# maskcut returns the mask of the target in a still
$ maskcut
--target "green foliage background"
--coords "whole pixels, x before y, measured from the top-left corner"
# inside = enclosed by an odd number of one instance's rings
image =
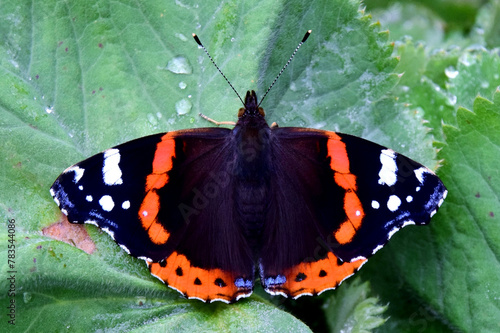
[[[500,330],[500,139],[500,0],[367,1],[362,6],[358,0],[288,1],[263,0],[251,2],[223,1],[87,1],[49,0],[41,2],[0,0],[0,307],[0,329],[19,331],[200,331],[435,332],[468,331],[496,332]],[[140,136],[177,129],[207,126],[197,112],[222,120],[235,120],[240,102],[189,35],[196,32],[240,94],[254,88],[261,97],[308,28],[314,32],[263,103],[270,122],[276,121],[282,126],[303,126],[333,130],[361,136],[392,148],[437,170],[450,194],[429,227],[403,229],[354,277],[335,290],[314,298],[306,297],[293,301],[268,296],[258,286],[254,295],[233,305],[211,304],[185,300],[150,276],[143,262],[126,255],[110,238],[93,227],[86,228],[98,248],[91,256],[68,244],[43,236],[41,230],[62,217],[47,191],[56,177],[68,166],[109,147]],[[8,325],[9,283],[7,220],[15,219],[16,326]]]

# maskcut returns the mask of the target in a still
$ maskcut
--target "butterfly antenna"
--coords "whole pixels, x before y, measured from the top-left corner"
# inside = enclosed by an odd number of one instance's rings
[[[283,67],[279,73],[269,87],[263,96],[258,105],[259,107],[269,92],[282,74],[290,63],[297,52],[298,50],[302,45],[308,38],[312,31],[313,30],[308,30],[301,41],[297,46],[287,62]]]
[[[195,40],[200,47],[204,50],[208,57],[216,68],[226,81],[238,97],[244,106],[245,104],[244,102],[238,93],[230,82],[224,74],[217,65],[205,47],[201,42],[197,35],[193,33],[192,35]]]

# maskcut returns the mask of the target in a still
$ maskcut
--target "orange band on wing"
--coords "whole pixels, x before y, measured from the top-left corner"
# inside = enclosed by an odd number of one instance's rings
[[[337,241],[341,244],[345,244],[351,241],[354,236],[356,232],[361,226],[364,216],[365,215],[360,201],[356,194],[352,191],[348,191],[345,195],[344,200],[344,209],[346,213],[347,218],[340,226],[335,232],[334,236]]]
[[[346,190],[352,189],[357,190],[356,181],[356,176],[352,174],[349,174],[336,172],[334,175],[334,179],[337,184]]]
[[[332,170],[338,172],[346,174],[349,173],[349,160],[346,149],[345,143],[341,141],[341,137],[334,133],[329,133],[329,137],[327,145],[328,152],[331,159],[330,166]]]
[[[149,191],[153,189],[158,189],[162,187],[167,183],[169,178],[167,173],[163,173],[165,174],[151,174],[147,176],[146,183],[146,191]]]
[[[341,137],[334,133],[329,133],[327,147],[328,151],[328,155],[331,159],[330,166],[334,174],[335,183],[346,191],[344,197],[344,210],[346,214],[346,218],[334,233],[335,238],[339,244],[345,244],[350,242],[355,235],[357,230],[361,227],[362,222],[365,215],[362,205],[356,193],[357,189],[356,176],[350,172],[350,163],[346,148],[345,143],[341,141]]]
[[[359,228],[361,226],[362,220],[364,216],[364,212],[360,201],[357,195],[352,191],[346,191],[344,199],[344,208],[347,214],[348,219],[352,222],[355,228]]]
[[[335,288],[344,280],[356,272],[367,260],[365,259],[360,259],[350,263],[339,261],[333,253],[329,252],[326,258],[313,262],[301,263],[285,271],[286,282],[279,286],[272,288],[272,291],[277,292],[281,291],[294,298],[303,294],[314,295],[326,290]]]
[[[157,145],[152,166],[152,173],[147,176],[145,188],[146,194],[139,211],[138,215],[144,229],[147,230],[149,237],[154,244],[165,244],[169,238],[170,234],[157,219],[157,217],[160,207],[160,200],[157,191],[167,184],[169,179],[168,172],[173,168],[173,159],[175,156],[175,141],[173,135],[166,133]]]
[[[173,252],[166,260],[160,263],[148,263],[152,275],[162,280],[168,285],[189,298],[197,298],[205,301],[216,300],[222,300],[228,302],[234,301],[240,296],[247,296],[251,294],[253,288],[240,288],[236,287],[235,282],[236,276],[229,272],[218,269],[203,269],[198,267],[192,266],[189,260],[184,255]]]

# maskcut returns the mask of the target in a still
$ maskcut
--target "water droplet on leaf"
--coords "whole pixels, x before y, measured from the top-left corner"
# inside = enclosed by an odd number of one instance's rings
[[[459,73],[459,71],[454,68],[450,66],[445,69],[445,74],[448,78],[453,79],[457,77]]]
[[[28,292],[24,292],[23,295],[23,299],[24,303],[29,303],[32,299],[32,294]]]
[[[181,56],[177,56],[170,60],[167,65],[166,69],[176,74],[191,74],[192,72],[192,68],[189,62],[185,57]]]
[[[178,115],[183,115],[189,113],[192,107],[192,103],[188,100],[186,99],[182,99],[175,104],[175,108]]]
[[[183,41],[187,41],[188,40],[186,36],[181,33],[175,33],[175,37],[176,37]]]
[[[148,115],[147,113],[147,118],[151,125],[155,127],[158,125],[158,122],[156,118],[153,114],[149,113]]]

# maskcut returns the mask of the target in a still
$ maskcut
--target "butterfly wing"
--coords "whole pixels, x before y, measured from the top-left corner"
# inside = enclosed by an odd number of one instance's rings
[[[427,224],[446,196],[446,189],[440,180],[428,169],[410,159],[369,141],[345,134],[300,128],[274,128],[272,146],[275,175],[272,180],[269,211],[265,226],[260,267],[261,282],[268,293],[297,297],[306,294],[312,295],[335,287],[346,278],[355,273],[366,260],[385,244],[396,231],[409,224]]]
[[[72,223],[91,223],[106,231],[126,251],[133,256],[146,260],[152,274],[188,297],[207,301],[220,300],[228,302],[250,295],[253,287],[253,263],[251,254],[239,226],[231,214],[233,206],[232,197],[227,189],[231,186],[230,167],[232,149],[226,149],[229,130],[218,128],[177,131],[144,137],[122,144],[91,157],[65,170],[51,187],[51,193],[61,210]]]

